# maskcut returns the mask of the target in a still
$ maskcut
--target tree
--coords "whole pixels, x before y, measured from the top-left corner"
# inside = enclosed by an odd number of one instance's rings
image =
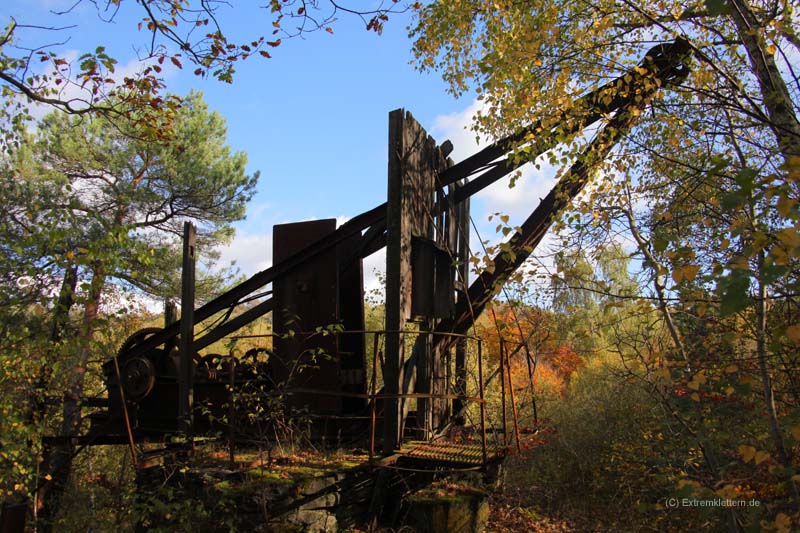
[[[23,345],[35,355],[40,367],[28,376],[29,420],[45,418],[39,398],[49,389],[63,387],[64,401],[58,433],[64,436],[78,435],[81,429],[81,409],[90,355],[98,350],[96,335],[106,320],[113,320],[113,308],[102,311],[107,291],[116,287],[128,292],[160,297],[179,295],[182,224],[188,219],[198,225],[200,257],[213,255],[212,248],[232,236],[231,223],[244,217],[245,204],[252,196],[259,174],[246,174],[246,155],[227,148],[224,118],[208,110],[200,94],[190,93],[176,112],[171,137],[155,144],[129,133],[130,124],[57,113],[47,116],[25,143],[2,168],[6,209],[2,215],[2,247],[7,251],[8,275],[1,287],[4,315],[31,323],[31,335]],[[46,515],[52,518],[69,472],[73,447],[56,445],[45,468],[52,478]],[[213,276],[207,279],[207,288],[220,286]],[[27,280],[20,291],[20,280]]]
[[[713,405],[708,396],[757,378],[768,423],[751,421],[770,437],[770,451],[758,450],[775,459],[774,480],[797,512],[800,501],[794,480],[788,428],[793,425],[795,402],[784,385],[795,381],[782,362],[782,346],[798,346],[796,314],[775,311],[797,308],[800,243],[799,181],[800,143],[797,15],[791,2],[776,0],[717,0],[643,3],[626,0],[590,0],[579,2],[434,2],[421,11],[412,35],[419,68],[440,70],[456,95],[474,88],[492,112],[478,116],[475,128],[497,137],[541,117],[554,117],[578,95],[621,73],[653,46],[681,36],[690,42],[695,64],[688,78],[651,105],[598,174],[603,177],[577,206],[579,227],[588,235],[624,231],[639,248],[637,256],[653,287],[640,295],[656,299],[673,341],[666,354],[655,356],[676,370],[668,382],[687,393],[681,404],[690,415],[689,433],[702,450],[709,474],[688,480],[711,488],[727,484],[718,449],[737,455],[737,443],[750,450],[756,432],[743,429],[727,440],[717,432],[731,412]],[[562,154],[567,158],[585,139],[562,137]],[[727,512],[728,528],[737,530],[743,517],[735,511]],[[695,326],[703,322],[704,340],[697,343]],[[714,353],[724,335],[729,352]],[[752,454],[739,454],[743,463],[752,463]],[[558,135],[560,124],[552,122],[553,131]]]

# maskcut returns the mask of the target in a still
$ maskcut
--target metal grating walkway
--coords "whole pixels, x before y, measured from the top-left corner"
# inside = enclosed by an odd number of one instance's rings
[[[482,448],[480,444],[456,443],[445,441],[435,441],[431,442],[421,441],[409,441],[404,443],[398,453],[400,457],[453,464],[481,466],[483,462]],[[492,447],[487,447],[487,462],[500,456],[502,450]]]

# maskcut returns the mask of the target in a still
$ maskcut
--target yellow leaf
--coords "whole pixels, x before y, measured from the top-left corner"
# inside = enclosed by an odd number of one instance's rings
[[[671,376],[669,368],[664,367],[666,368],[661,368],[653,373],[658,378],[662,380],[667,382],[671,381]]]
[[[700,400],[700,398],[698,394],[696,393],[692,393],[690,396],[693,401],[699,402]]]
[[[725,368],[725,372],[729,374],[730,374],[734,373],[738,371],[738,366],[735,364],[731,364]]]
[[[685,280],[690,282],[694,280],[699,270],[699,265],[694,265],[690,264],[682,267],[683,277]]]
[[[793,227],[787,227],[777,233],[776,236],[787,248],[791,249],[800,246],[800,233],[798,233],[797,229]]]
[[[715,494],[722,498],[727,499],[735,499],[739,496],[739,492],[734,484],[729,484],[714,492]]]
[[[691,380],[686,384],[689,388],[696,391],[700,389],[701,385],[706,384],[707,380],[704,369],[693,376]]]
[[[789,215],[793,207],[797,204],[797,200],[792,199],[787,196],[781,196],[778,200],[777,205],[777,209],[780,215],[785,217]]]
[[[738,448],[738,453],[742,458],[743,462],[747,463],[752,460],[755,456],[757,451],[755,447],[747,445],[740,445]]]
[[[787,327],[786,331],[786,335],[790,340],[796,344],[800,344],[800,324],[797,324]]]
[[[67,259],[71,261],[72,260],[74,259],[75,255],[73,251],[71,250],[69,250],[66,254]]]
[[[766,51],[768,55],[773,55],[776,53],[777,49],[775,45],[771,44],[770,44],[765,47],[765,51]]]
[[[767,452],[762,450],[757,452],[754,457],[756,465],[760,464],[764,461],[768,459],[770,457],[770,453]]]
[[[800,426],[795,426],[790,429],[790,430],[792,437],[796,440],[800,441]]]
[[[778,531],[782,532],[785,531],[790,531],[791,529],[792,522],[790,517],[783,513],[779,513],[775,520],[775,525]]]

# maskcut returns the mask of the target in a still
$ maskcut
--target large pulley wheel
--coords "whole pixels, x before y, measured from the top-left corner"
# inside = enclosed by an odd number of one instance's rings
[[[135,357],[125,362],[121,371],[121,380],[123,390],[127,399],[135,401],[142,399],[148,395],[152,389],[155,383],[155,367],[149,359],[142,357]]]
[[[118,351],[117,359],[120,363],[119,374],[120,385],[128,401],[137,401],[142,399],[150,393],[155,383],[156,370],[152,361],[147,356],[129,357],[128,353],[136,346],[140,344],[150,337],[160,332],[160,328],[151,327],[139,330],[126,339]]]
[[[131,349],[132,349],[154,335],[162,331],[161,328],[153,327],[149,327],[137,331],[128,337],[119,349],[117,353],[118,358],[123,359]]]

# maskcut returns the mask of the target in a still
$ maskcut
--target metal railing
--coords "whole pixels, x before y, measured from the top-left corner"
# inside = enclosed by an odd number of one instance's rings
[[[372,463],[376,454],[376,429],[378,425],[378,403],[385,400],[402,402],[414,400],[430,400],[431,404],[425,407],[432,420],[436,401],[452,402],[442,410],[441,426],[421,428],[428,439],[433,440],[442,436],[434,430],[452,426],[455,419],[462,417],[467,411],[470,404],[479,404],[481,446],[483,462],[487,461],[486,403],[484,397],[484,371],[481,339],[470,335],[412,330],[347,330],[322,329],[313,331],[295,331],[288,334],[273,333],[231,336],[226,338],[231,341],[251,339],[270,339],[274,349],[276,339],[289,337],[306,341],[311,346],[290,355],[283,354],[283,360],[298,360],[313,347],[314,337],[333,337],[337,342],[345,335],[364,335],[364,371],[370,371],[371,375],[365,385],[369,390],[362,393],[320,388],[291,386],[291,381],[280,383],[272,395],[292,395],[305,394],[346,398],[359,398],[367,400],[369,411],[369,458]],[[431,364],[435,356],[441,358],[439,368],[444,370],[444,375],[431,373],[430,377],[433,389],[438,392],[402,392],[395,394],[382,392],[381,381],[385,384],[383,348],[387,335],[397,335],[403,350],[412,349],[412,356],[403,361],[409,372],[416,363],[415,357],[428,356]],[[472,355],[477,361],[477,395],[468,395],[469,360]],[[231,399],[229,404],[234,405],[234,375],[236,368],[235,346],[226,357],[231,359],[230,370]],[[458,342],[465,342],[463,369],[454,364],[452,356]],[[425,336],[427,349],[414,352],[414,347]],[[229,446],[235,445],[233,419]],[[372,336],[371,350],[367,350],[366,338]],[[361,416],[341,415],[341,418],[365,418]],[[421,414],[426,421],[428,413],[417,413],[417,417]],[[399,390],[404,390],[403,383],[399,383]],[[335,358],[337,353],[325,354]],[[366,363],[370,355],[370,368]],[[474,345],[474,349],[469,349],[470,342]],[[400,381],[403,372],[400,376],[394,376]]]

